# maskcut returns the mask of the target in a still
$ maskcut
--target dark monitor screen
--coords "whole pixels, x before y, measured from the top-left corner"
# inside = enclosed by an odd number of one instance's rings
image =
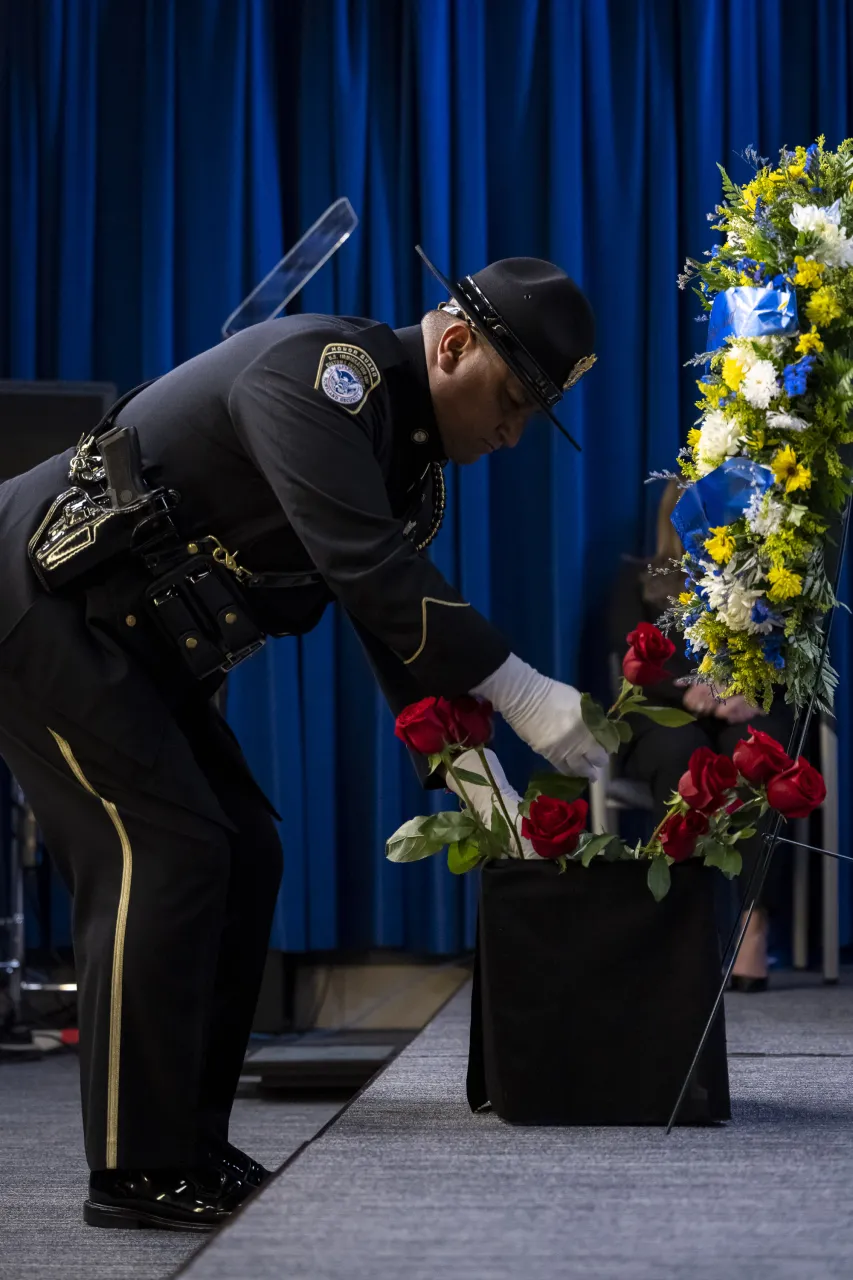
[[[42,461],[75,445],[82,435],[96,426],[117,396],[113,384],[86,382],[68,382],[0,380],[0,480],[23,473]]]

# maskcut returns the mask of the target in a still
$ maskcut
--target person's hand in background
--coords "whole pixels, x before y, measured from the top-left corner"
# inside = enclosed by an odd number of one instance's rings
[[[754,718],[765,714],[760,708],[756,708],[740,695],[716,703],[716,717],[734,725],[745,723]]]
[[[689,686],[684,693],[683,702],[684,708],[696,716],[714,716],[719,705],[710,687],[705,684],[698,683]]]

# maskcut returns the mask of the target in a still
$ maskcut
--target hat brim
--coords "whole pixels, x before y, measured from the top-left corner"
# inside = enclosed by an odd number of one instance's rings
[[[546,415],[568,441],[581,453],[581,446],[559,421],[548,404],[543,399],[521,365],[514,360],[511,352],[494,340],[486,325],[480,323],[475,311],[466,308],[466,314],[477,331],[489,344],[520,380],[536,401],[538,410]],[[416,251],[426,266],[446,291],[450,298],[457,298],[458,286],[453,284],[429,259],[420,245],[415,245]]]

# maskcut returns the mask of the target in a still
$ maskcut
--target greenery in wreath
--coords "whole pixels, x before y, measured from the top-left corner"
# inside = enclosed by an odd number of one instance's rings
[[[674,624],[686,637],[688,655],[698,659],[697,678],[713,685],[724,697],[738,694],[767,709],[778,687],[793,706],[805,706],[817,681],[818,705],[830,708],[837,677],[828,661],[821,662],[823,619],[837,602],[826,569],[827,546],[853,486],[842,448],[853,440],[850,418],[853,396],[853,138],[831,152],[821,136],[811,147],[782,151],[777,167],[749,150],[756,176],[740,187],[722,170],[724,198],[710,217],[723,238],[698,261],[689,260],[679,286],[692,281],[709,317],[708,349],[691,362],[708,366],[698,385],[700,415],[680,456],[681,471],[695,493],[678,504],[722,512],[722,517],[685,525],[687,587],[661,622],[666,631]]]

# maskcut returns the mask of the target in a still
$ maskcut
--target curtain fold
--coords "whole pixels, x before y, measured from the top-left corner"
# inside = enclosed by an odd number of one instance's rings
[[[650,550],[658,490],[643,483],[650,470],[670,467],[695,414],[692,372],[682,365],[706,340],[692,295],[679,294],[674,281],[684,256],[701,254],[715,239],[705,216],[719,198],[718,160],[743,179],[745,146],[768,156],[823,132],[834,146],[849,132],[851,28],[848,0],[704,0],[343,0],[30,0],[0,0],[0,370],[3,377],[109,379],[124,389],[216,343],[223,318],[333,199],[348,195],[362,221],[356,234],[305,290],[292,309],[374,315],[396,326],[415,322],[441,295],[412,250],[417,241],[448,274],[469,272],[502,255],[551,256],[589,291],[598,317],[598,364],[560,410],[584,450],[580,456],[546,424],[534,426],[516,451],[463,471],[448,470],[448,520],[432,553],[444,572],[505,631],[517,653],[549,672],[606,696],[607,670],[602,618],[620,553]],[[229,681],[229,715],[253,765],[281,813],[287,863],[272,939],[286,949],[381,946],[450,954],[472,944],[477,884],[453,879],[437,860],[399,869],[384,862],[383,840],[403,819],[446,800],[421,794],[348,624],[331,612],[311,637],[271,644]],[[832,649],[842,673],[839,719],[842,780],[851,766],[850,624],[840,615]],[[498,750],[517,785],[534,765],[529,751],[501,729]],[[842,939],[851,941],[851,880],[842,866]],[[842,784],[842,837],[851,832],[850,789]]]

